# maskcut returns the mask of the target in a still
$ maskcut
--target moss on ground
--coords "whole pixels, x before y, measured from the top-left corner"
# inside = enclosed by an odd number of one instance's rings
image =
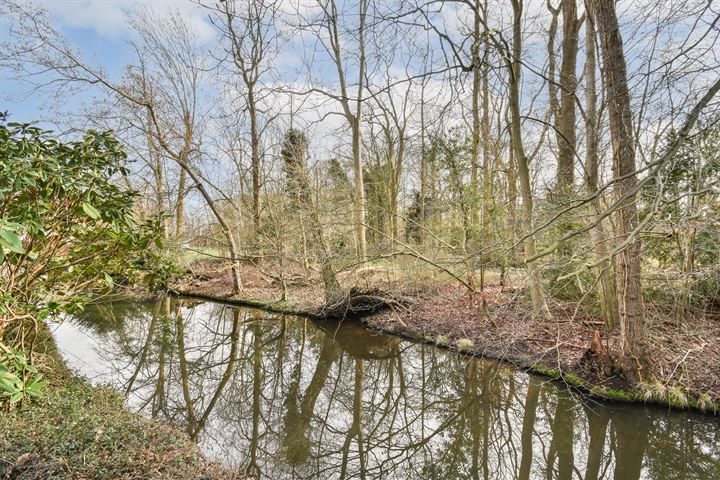
[[[179,290],[172,293],[181,297],[194,298],[208,300],[221,303],[258,308],[269,312],[303,316],[314,318],[321,317],[316,310],[312,309],[298,307],[294,305],[289,301],[276,301],[270,302],[259,300],[229,296],[223,296],[183,291]]]
[[[94,387],[68,372],[58,357],[52,344],[45,340],[47,353],[38,358],[55,366],[47,373],[50,383],[45,396],[12,411],[0,413],[0,478],[10,478],[18,480],[55,479],[223,479],[237,478],[234,474],[203,458],[197,445],[179,428],[152,420],[125,410],[121,393],[110,388]]]

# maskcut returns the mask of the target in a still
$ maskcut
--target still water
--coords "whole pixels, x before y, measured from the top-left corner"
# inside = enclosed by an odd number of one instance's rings
[[[213,303],[164,298],[152,303],[113,302],[89,308],[81,317],[67,320],[54,330],[60,349],[70,365],[95,384],[110,384],[125,393],[130,407],[147,415],[179,424],[199,443],[204,452],[228,466],[251,475],[271,479],[547,479],[720,479],[720,422],[718,418],[648,407],[589,402],[560,384],[520,372],[496,362],[468,358],[441,349],[368,332],[352,322],[322,322]]]

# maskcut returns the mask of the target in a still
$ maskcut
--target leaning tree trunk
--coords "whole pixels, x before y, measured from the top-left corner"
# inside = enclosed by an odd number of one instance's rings
[[[629,381],[640,382],[650,374],[649,352],[647,343],[641,280],[640,242],[635,233],[638,222],[636,195],[637,178],[632,124],[633,120],[627,80],[627,71],[622,39],[616,13],[614,0],[594,0],[592,6],[595,20],[600,36],[604,68],[603,79],[607,97],[608,111],[613,153],[613,173],[616,184],[616,196],[620,200],[616,213],[617,243],[623,247],[614,257],[621,333],[621,351],[623,366]]]
[[[182,170],[186,172],[193,182],[220,225],[222,231],[228,244],[228,248],[231,262],[231,270],[233,290],[233,294],[238,294],[242,289],[242,284],[239,271],[240,265],[240,259],[236,242],[232,231],[215,201],[207,190],[202,182],[202,178],[185,162],[178,162]]]

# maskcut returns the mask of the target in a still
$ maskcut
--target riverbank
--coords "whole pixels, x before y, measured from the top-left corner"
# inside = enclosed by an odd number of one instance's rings
[[[615,353],[620,346],[617,334],[600,336],[602,321],[576,305],[550,301],[551,320],[534,315],[521,287],[502,287],[491,279],[481,294],[470,295],[464,287],[450,282],[425,281],[421,278],[414,281],[380,268],[368,268],[349,276],[340,276],[345,288],[353,286],[390,292],[406,300],[402,307],[387,309],[361,319],[367,328],[459,351],[468,355],[477,355],[508,362],[520,368],[561,380],[589,395],[609,400],[650,403],[679,408],[690,408],[713,414],[720,413],[720,357],[714,346],[720,344],[720,321],[705,317],[691,318],[682,330],[676,327],[672,314],[655,305],[648,305],[649,335],[655,368],[654,379],[634,388],[627,383],[621,374],[597,359],[597,349]],[[319,280],[314,273],[287,275],[298,280],[297,284],[287,281],[284,293],[276,275],[258,272],[254,267],[245,266],[242,274],[244,290],[240,295],[232,295],[229,273],[220,263],[205,261],[193,264],[190,276],[173,287],[177,294],[258,307],[284,313],[322,316],[323,298]]]
[[[69,371],[58,353],[51,335],[46,331],[37,346],[35,361],[49,382],[45,395],[17,409],[0,414],[0,479],[35,480],[54,478],[83,479],[188,479],[236,479],[240,477],[203,457],[197,445],[178,427],[151,420],[126,410],[121,392],[111,388],[94,387]]]

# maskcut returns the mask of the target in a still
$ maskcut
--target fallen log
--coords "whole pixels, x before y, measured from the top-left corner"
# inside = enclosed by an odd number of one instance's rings
[[[343,318],[357,316],[369,315],[388,308],[395,309],[406,309],[412,299],[410,297],[397,295],[377,289],[363,290],[354,287],[344,292],[341,296],[324,304],[319,310],[319,316],[326,318]]]

